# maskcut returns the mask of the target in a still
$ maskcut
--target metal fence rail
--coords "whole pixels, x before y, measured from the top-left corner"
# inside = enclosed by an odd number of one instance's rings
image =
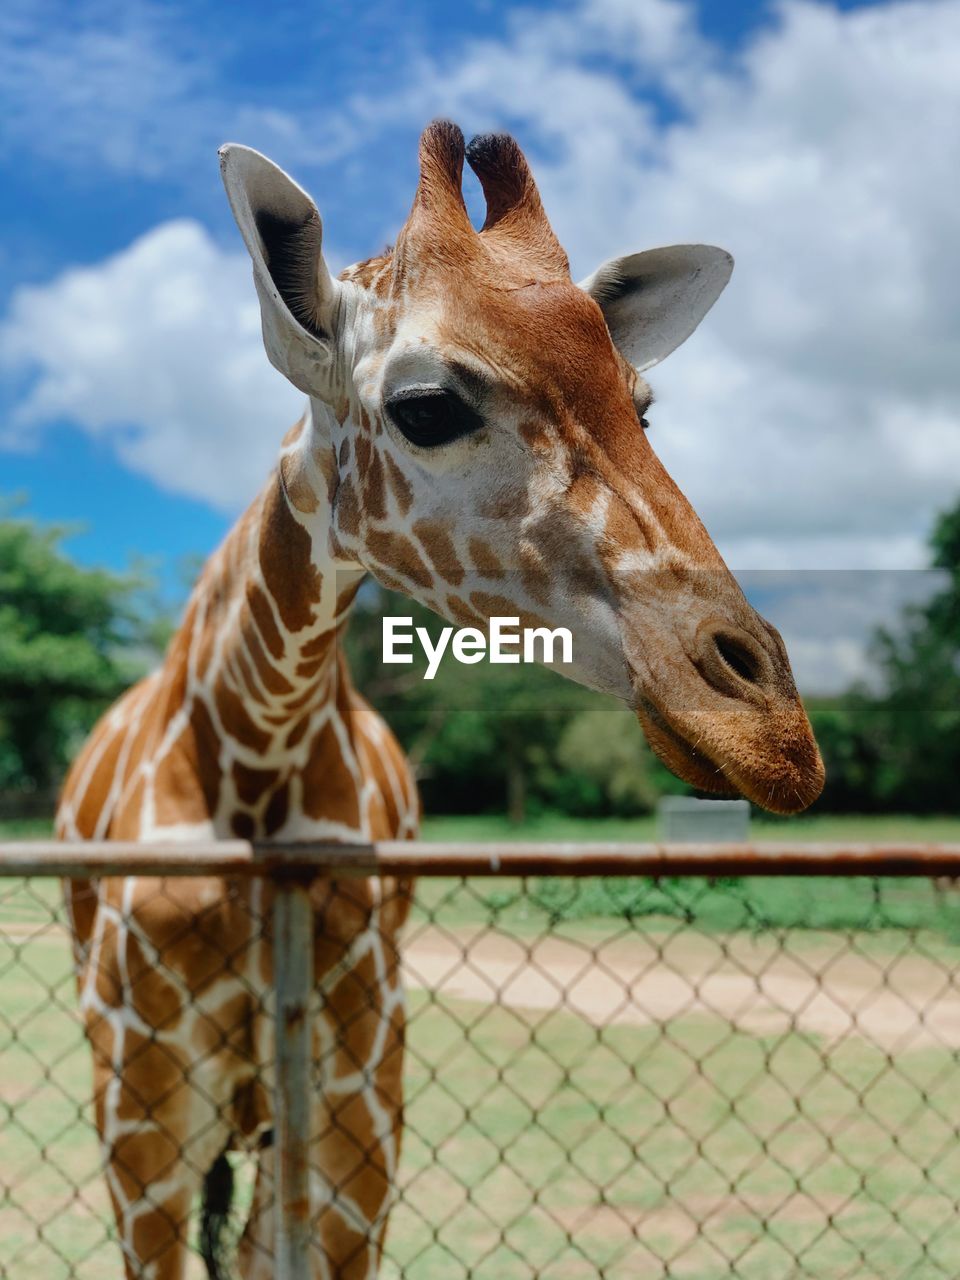
[[[960,876],[960,843],[940,842],[687,842],[678,844],[601,842],[445,842],[385,841],[369,844],[310,842],[287,844],[232,839],[214,842],[153,842],[93,841],[73,844],[54,841],[0,842],[0,877],[55,875],[65,877],[120,875],[337,876],[357,875],[436,876],[564,875],[569,876],[729,876],[733,875],[788,876],[858,875],[867,876]]]
[[[253,931],[273,947],[273,994],[255,996],[275,1027],[274,1058],[264,1078],[273,1090],[276,1277],[292,1280],[323,1274],[311,1241],[311,1107],[317,1085],[310,1012],[314,980],[312,880],[347,886],[366,876],[395,893],[396,878],[423,877],[402,952],[409,995],[405,1139],[380,1276],[417,1280],[603,1276],[895,1278],[955,1277],[960,1247],[960,908],[942,882],[960,875],[960,845],[767,843],[746,845],[492,844],[263,845],[226,841],[199,845],[0,843],[0,1278],[113,1277],[122,1271],[90,1138],[90,1081],[74,1004],[63,910],[49,877],[143,876],[167,894],[167,877],[221,876],[231,895],[253,882],[272,885],[271,919]],[[223,964],[241,982],[245,963],[231,952]],[[253,1194],[240,1188],[241,1219]]]

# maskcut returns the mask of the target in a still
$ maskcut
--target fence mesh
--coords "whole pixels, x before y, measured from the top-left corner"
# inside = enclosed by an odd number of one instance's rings
[[[619,1277],[955,1278],[960,1250],[960,990],[956,979],[960,916],[951,891],[922,880],[815,879],[665,880],[542,878],[534,880],[421,879],[400,947],[408,1018],[403,1069],[406,1100],[400,1163],[394,1174],[382,1139],[390,1124],[376,1081],[364,1115],[356,1109],[371,1045],[400,1072],[396,1008],[378,994],[392,967],[355,949],[331,953],[317,1053],[317,1082],[339,1080],[312,1121],[317,1184],[360,1234],[365,1197],[385,1177],[396,1184],[379,1276],[413,1280]],[[180,1158],[200,1176],[232,1130],[246,1129],[248,1145],[227,1154],[238,1182],[228,1230],[229,1275],[259,1274],[268,1248],[248,1231],[247,1253],[235,1256],[246,1222],[269,1213],[271,1149],[262,1145],[272,1079],[271,989],[262,979],[262,940],[270,933],[251,892],[232,884],[233,908],[247,912],[248,930],[223,929],[223,903],[210,901],[209,933],[224,941],[219,970],[183,979],[183,948],[196,936],[196,922],[172,932],[158,954],[129,953],[124,979],[155,1013],[152,1027],[138,1026],[136,1064],[121,1087],[101,1046],[96,1084],[80,1011],[59,883],[39,879],[0,881],[0,1278],[121,1278],[124,1270],[94,1122],[93,1095],[126,1088],[168,1143],[152,1167],[131,1147],[119,1191],[130,1199],[167,1204],[164,1178]],[[169,1207],[174,1233],[190,1242],[184,1275],[202,1277],[194,1204]],[[192,1027],[188,1054],[171,1049],[184,1001]],[[179,1275],[160,1241],[156,1276]],[[117,1003],[104,987],[99,1015],[108,1022]],[[151,892],[167,902],[175,884],[157,880]],[[257,1160],[266,1169],[258,1203],[253,1203]],[[354,1274],[342,1259],[316,1274]],[[344,1086],[351,1062],[361,1077],[353,1090]],[[382,881],[384,911],[397,882]],[[328,1238],[317,1225],[318,1259]]]

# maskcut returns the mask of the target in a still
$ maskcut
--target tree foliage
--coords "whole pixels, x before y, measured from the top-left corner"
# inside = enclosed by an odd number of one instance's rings
[[[905,609],[898,627],[880,629],[875,637],[873,654],[880,679],[879,691],[861,687],[815,712],[814,723],[828,767],[828,788],[824,798],[824,808],[866,811],[946,812],[960,808],[960,502],[938,518],[930,539],[932,567],[943,571],[943,584],[926,604]]]
[[[40,527],[31,520],[0,517],[0,787],[43,791],[55,784],[80,740],[98,714],[130,681],[138,670],[137,649],[143,633],[136,598],[140,583],[99,570],[80,568],[64,554],[61,545],[66,529]]]

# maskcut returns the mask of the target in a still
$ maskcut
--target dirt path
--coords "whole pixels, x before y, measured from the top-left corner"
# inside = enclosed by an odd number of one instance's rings
[[[451,929],[419,924],[409,930],[403,950],[407,986],[455,998],[541,1012],[566,1009],[596,1025],[658,1025],[687,1016],[719,1018],[746,1031],[770,1035],[793,1029],[820,1035],[831,1042],[852,1034],[888,1051],[927,1047],[960,1049],[960,973],[918,953],[872,957],[855,948],[843,934],[828,942],[787,939],[784,945],[776,935],[707,935],[684,929],[672,936],[637,931],[605,943],[596,929],[579,939],[550,936],[523,938],[477,926]],[[10,921],[0,925],[0,936],[23,945],[68,945],[63,929]]]
[[[793,1029],[815,1033],[831,1041],[854,1034],[890,1051],[929,1046],[960,1048],[960,984],[946,967],[919,954],[873,958],[850,948],[847,938],[838,935],[836,943],[783,950],[777,937],[736,935],[719,937],[684,931],[671,938],[639,932],[609,943],[571,941],[553,936],[525,940],[480,929],[451,931],[428,926],[413,929],[404,949],[407,984],[452,997],[540,1011],[564,1008],[596,1024],[652,1025],[688,1016],[719,1018],[750,1032],[773,1034]]]

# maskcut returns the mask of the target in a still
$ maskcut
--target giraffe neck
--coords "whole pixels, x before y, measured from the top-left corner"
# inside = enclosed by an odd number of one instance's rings
[[[277,467],[260,496],[242,516],[206,568],[191,599],[186,618],[168,657],[209,709],[216,731],[209,744],[222,769],[224,749],[245,767],[281,767],[298,748],[311,718],[326,704],[343,702],[350,688],[338,636],[364,573],[354,564],[336,558],[330,549],[330,506],[324,454],[315,448],[310,409],[303,420],[288,434]]]
[[[382,723],[351,687],[338,635],[365,571],[339,547],[331,531],[331,506],[336,494],[329,423],[315,434],[309,417],[289,434],[271,480],[207,564],[160,669],[134,686],[106,715],[67,780],[57,820],[60,832],[78,838],[161,839],[223,837],[295,839],[391,836],[416,829],[416,796],[398,748]]]

